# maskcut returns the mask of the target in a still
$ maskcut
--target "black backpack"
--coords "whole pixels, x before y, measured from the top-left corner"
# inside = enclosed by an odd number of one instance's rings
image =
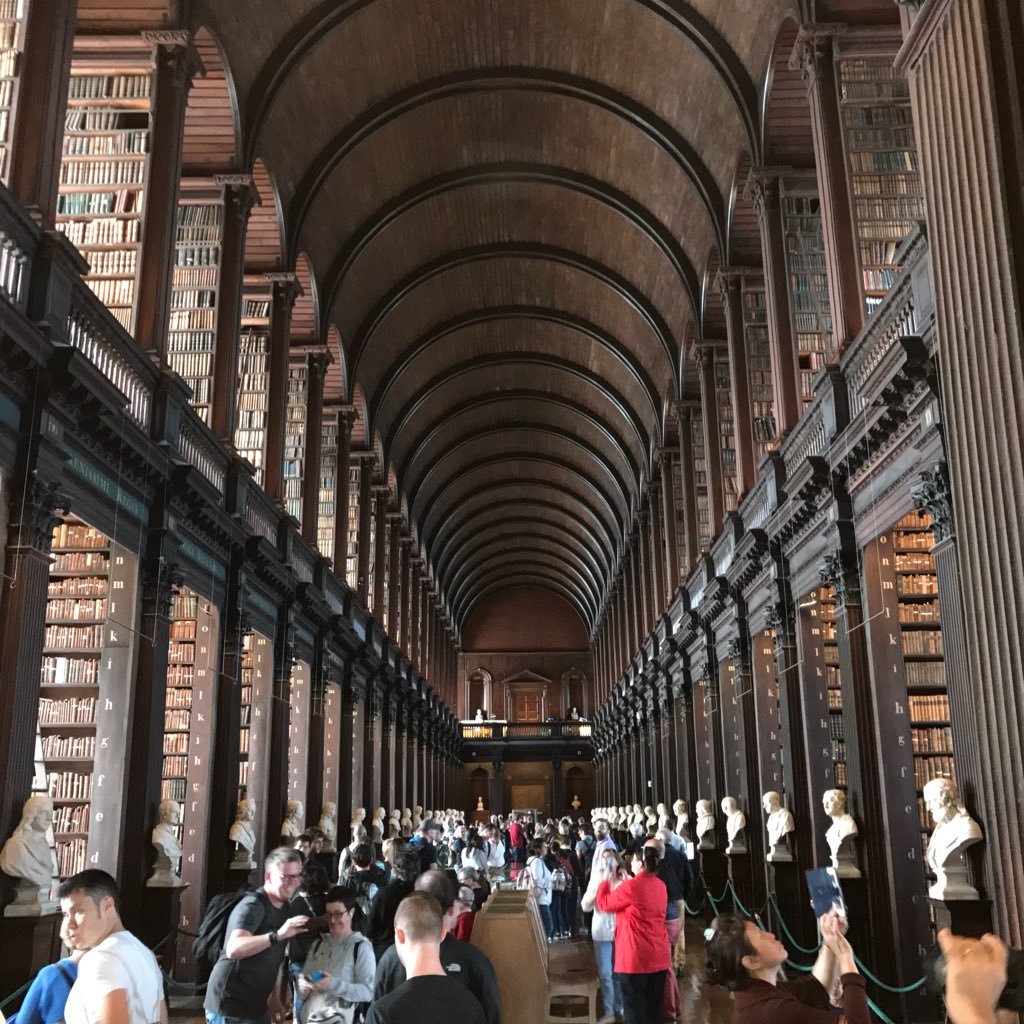
[[[199,962],[205,961],[212,966],[219,960],[227,939],[227,927],[232,912],[242,900],[256,890],[249,888],[234,892],[217,895],[208,903],[199,924],[192,948],[195,959]]]

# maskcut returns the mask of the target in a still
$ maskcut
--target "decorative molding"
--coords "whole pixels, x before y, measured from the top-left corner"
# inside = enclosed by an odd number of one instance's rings
[[[11,534],[14,548],[32,548],[48,554],[51,549],[53,529],[60,523],[61,515],[70,512],[70,500],[61,493],[58,484],[43,482],[34,474],[22,494],[12,493],[12,519],[17,518],[17,522],[12,523]]]
[[[955,535],[955,524],[947,464],[941,460],[920,471],[920,482],[911,489],[911,496],[919,512],[927,513],[932,518],[934,538],[936,542],[952,539]]]

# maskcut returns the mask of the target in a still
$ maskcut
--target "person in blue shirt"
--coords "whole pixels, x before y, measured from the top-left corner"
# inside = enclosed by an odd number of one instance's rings
[[[70,956],[42,968],[33,980],[18,1011],[7,1018],[8,1024],[52,1024],[63,1020],[66,1002],[72,986],[77,978],[78,962],[87,950],[77,948]],[[67,940],[62,926],[61,937],[67,945]]]

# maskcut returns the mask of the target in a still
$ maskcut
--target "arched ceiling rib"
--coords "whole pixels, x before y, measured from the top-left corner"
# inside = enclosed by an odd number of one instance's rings
[[[661,442],[665,408],[692,388],[684,347],[697,319],[718,313],[706,296],[711,253],[730,253],[728,217],[739,152],[762,162],[757,87],[766,74],[790,0],[292,0],[195,0],[195,20],[224,42],[226,79],[235,83],[241,120],[241,163],[255,167],[264,204],[256,218],[259,258],[250,269],[291,269],[300,252],[308,258],[320,312],[314,335],[304,306],[296,316],[305,336],[323,338],[336,356],[326,388],[331,402],[357,406],[353,451],[374,445],[457,629],[477,602],[498,588],[529,582],[569,599],[591,630],[595,627]],[[283,214],[280,257],[269,242],[278,201]]]

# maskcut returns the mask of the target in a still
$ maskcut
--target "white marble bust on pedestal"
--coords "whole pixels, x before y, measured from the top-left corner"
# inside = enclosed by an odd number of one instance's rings
[[[727,834],[728,842],[725,853],[730,856],[748,853],[746,839],[746,818],[744,812],[740,810],[736,798],[729,796],[722,798],[721,809],[727,820]]]
[[[716,822],[712,802],[703,798],[697,802],[696,809],[697,816],[696,831],[699,849],[704,850],[714,850],[717,846],[715,830]]]
[[[366,810],[362,807],[355,807],[350,820],[350,830],[351,834],[355,834],[356,830],[361,827],[364,827],[364,823],[366,815]]]
[[[925,784],[923,792],[925,802],[935,826],[928,843],[927,862],[936,875],[936,881],[929,889],[929,896],[946,901],[976,899],[980,898],[977,890],[969,884],[964,854],[968,849],[981,841],[983,837],[980,827],[968,813],[960,797],[956,784],[949,778],[935,778]]]
[[[333,802],[324,802],[318,827],[324,834],[323,852],[334,852],[337,836],[337,804]]]
[[[304,808],[301,801],[293,799],[286,802],[286,814],[280,830],[280,835],[282,839],[294,840],[304,832]]]
[[[795,830],[795,823],[792,815],[782,804],[780,793],[773,791],[769,791],[763,795],[763,807],[767,817],[766,825],[769,839],[769,849],[765,859],[772,863],[790,862],[793,858],[788,839],[789,834]]]
[[[234,859],[229,865],[229,869],[251,870],[257,867],[252,855],[256,845],[256,838],[251,823],[255,819],[256,803],[254,799],[244,799],[238,802],[235,820],[229,831],[229,839],[236,844]]]
[[[402,833],[401,818],[401,812],[397,809],[392,809],[388,817],[387,828],[389,838],[400,837]]]
[[[689,818],[687,805],[685,801],[681,799],[677,799],[672,806],[673,813],[676,815],[675,827],[674,831],[686,842],[690,842],[689,825]]]
[[[152,833],[151,840],[156,852],[153,873],[146,883],[147,887],[181,887],[180,868],[182,849],[177,837],[177,827],[181,821],[181,805],[173,799],[165,799],[160,802],[158,810],[159,820]]]
[[[672,820],[668,812],[667,806],[663,803],[658,803],[656,808],[657,814],[657,829],[672,829]]]
[[[410,809],[407,807],[402,810],[401,825],[401,833],[404,838],[409,838],[413,835],[414,829]]]
[[[658,819],[652,806],[648,805],[644,807],[645,821],[645,826],[648,834],[654,833],[658,826]]]
[[[830,848],[832,864],[839,878],[861,878],[861,872],[858,866],[855,840],[859,833],[859,828],[854,818],[847,811],[845,794],[842,790],[830,789],[823,794],[823,809],[832,819],[832,824],[826,834],[826,840]]]
[[[384,839],[384,827],[386,812],[384,807],[378,807],[374,809],[371,821],[371,827],[372,841],[375,843],[382,843]]]
[[[50,798],[42,794],[34,794],[26,800],[19,823],[0,851],[0,871],[15,879],[15,900],[5,908],[4,917],[35,917],[54,912],[59,904],[53,899],[54,877],[54,859],[46,834],[52,824],[53,810]]]

